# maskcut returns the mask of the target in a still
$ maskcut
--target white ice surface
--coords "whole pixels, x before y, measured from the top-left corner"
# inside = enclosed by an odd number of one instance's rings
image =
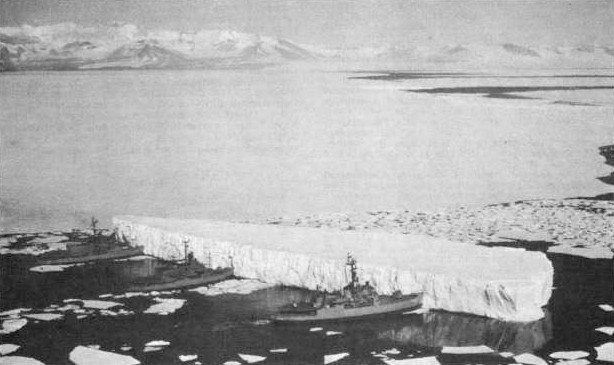
[[[482,345],[480,346],[472,346],[456,347],[446,346],[442,348],[442,353],[451,354],[472,354],[487,353],[491,353],[495,351],[488,346]]]
[[[614,307],[612,305],[608,304],[600,304],[598,307],[602,310],[606,312],[610,312],[614,311]]]
[[[4,356],[14,352],[18,350],[20,347],[19,345],[9,344],[0,344],[0,355]]]
[[[36,320],[49,321],[58,319],[63,318],[63,314],[51,313],[31,313],[33,314],[28,314],[22,315],[27,318]]]
[[[614,327],[606,326],[601,326],[603,327],[596,328],[595,331],[601,332],[606,334],[610,336],[614,335]]]
[[[588,365],[592,363],[589,360],[585,359],[576,359],[574,360],[570,360],[560,361],[555,364],[557,365]]]
[[[596,347],[595,348],[596,352],[597,350],[597,355],[596,359],[600,361],[614,362],[614,342],[609,342]]]
[[[168,298],[169,299],[159,298],[154,298],[154,300],[159,303],[153,305],[146,309],[143,313],[152,314],[166,315],[174,312],[179,309],[185,304],[186,300],[182,299]]]
[[[145,344],[145,346],[153,346],[155,347],[166,346],[170,345],[170,342],[163,340],[154,340]]]
[[[0,365],[45,365],[45,364],[35,359],[26,357],[18,356],[2,356],[4,357],[0,357]]]
[[[589,356],[589,353],[585,351],[559,351],[552,353],[549,355],[551,358],[568,360],[575,360]]]
[[[132,357],[90,348],[82,346],[78,346],[70,352],[69,357],[70,361],[77,365],[133,365],[140,364],[140,361]]]
[[[266,360],[266,357],[260,356],[259,355],[243,354],[239,353],[238,356],[244,361],[248,363],[255,363],[260,362]]]
[[[528,353],[522,353],[524,354],[517,355],[513,357],[514,360],[519,363],[530,365],[548,365],[547,361],[535,355]]]
[[[435,356],[429,357],[414,358],[402,359],[383,359],[382,361],[388,365],[440,365],[440,363]]]
[[[198,359],[198,355],[179,355],[178,358],[183,362],[192,361]]]
[[[27,324],[28,320],[24,318],[20,318],[16,319],[10,319],[2,321],[2,330],[0,330],[0,334],[8,334],[16,331],[20,329]]]
[[[123,216],[114,218],[114,226],[133,244],[143,245],[146,253],[165,259],[176,259],[183,254],[183,241],[189,238],[191,250],[199,262],[211,262],[212,267],[228,267],[232,264],[237,276],[256,279],[269,283],[317,289],[338,290],[348,283],[344,266],[346,254],[350,252],[358,259],[360,279],[371,282],[381,294],[390,294],[398,289],[404,293],[424,292],[423,307],[463,312],[507,320],[524,321],[536,320],[544,316],[541,307],[547,303],[551,295],[553,267],[543,253],[499,248],[490,248],[424,236],[361,231],[357,232],[233,223],[214,221],[169,219]]]
[[[339,353],[335,354],[324,355],[324,364],[328,364],[333,363],[342,359],[350,355],[346,352],[343,353]]]
[[[109,301],[93,300],[82,300],[83,304],[83,307],[87,308],[98,309],[108,309],[119,306],[123,306],[123,304],[121,303]]]
[[[272,287],[275,284],[265,283],[258,280],[248,279],[232,279],[220,282],[210,286],[206,286],[190,289],[191,291],[208,296],[215,296],[225,294],[248,294],[261,289]]]

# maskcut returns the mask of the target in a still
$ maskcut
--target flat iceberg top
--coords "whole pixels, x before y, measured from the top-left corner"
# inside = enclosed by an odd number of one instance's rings
[[[349,251],[358,261],[360,266],[384,267],[440,274],[469,276],[476,280],[515,282],[532,281],[536,275],[543,275],[545,266],[551,273],[552,267],[549,261],[543,253],[525,251],[521,249],[493,248],[419,235],[386,233],[386,232],[347,231],[241,223],[205,220],[156,218],[152,217],[118,216],[113,218],[115,223],[143,225],[169,232],[173,232],[220,242],[229,242],[257,247],[261,249],[295,253],[344,263],[346,255]]]

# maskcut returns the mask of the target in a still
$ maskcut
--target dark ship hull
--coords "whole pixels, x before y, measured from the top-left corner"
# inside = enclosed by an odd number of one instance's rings
[[[395,313],[417,309],[422,306],[422,293],[406,295],[396,297],[386,296],[381,296],[375,303],[368,305],[360,305],[354,306],[346,304],[319,308],[310,308],[300,307],[293,311],[292,306],[281,310],[281,312],[273,316],[272,319],[277,322],[307,322],[328,321],[353,319]]]
[[[90,251],[89,253],[78,255],[70,251],[63,255],[68,257],[53,258],[41,260],[36,263],[39,265],[56,265],[80,263],[105,260],[109,260],[126,258],[143,255],[143,249],[141,246],[133,247],[126,246],[128,247],[114,247],[107,250],[102,250],[88,249],[87,247],[83,247],[84,250]]]
[[[233,268],[217,269],[210,269],[200,270],[196,273],[187,272],[183,274],[181,267],[177,271],[170,273],[162,274],[161,278],[154,278],[146,282],[134,284],[125,288],[126,291],[131,292],[163,291],[168,290],[182,289],[190,287],[201,286],[210,284],[225,280],[233,276]]]

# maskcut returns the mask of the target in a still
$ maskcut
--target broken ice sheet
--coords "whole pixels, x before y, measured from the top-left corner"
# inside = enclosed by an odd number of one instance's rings
[[[238,356],[244,361],[248,363],[255,363],[263,361],[267,358],[265,357],[256,355],[244,354],[240,354],[239,352]]]
[[[582,358],[589,356],[589,353],[585,351],[559,351],[557,352],[552,353],[548,356],[555,359],[574,360]]]
[[[604,326],[602,327],[596,328],[595,331],[601,332],[606,334],[610,336],[614,335],[614,327]]]
[[[32,314],[25,314],[24,317],[31,319],[46,321],[49,321],[59,319],[63,317],[63,315],[62,314],[50,313],[34,313]]]
[[[70,361],[77,365],[105,365],[109,364],[120,365],[135,365],[140,364],[140,361],[130,356],[117,354],[112,352],[108,352],[82,346],[78,346],[70,352],[69,357]]]
[[[340,360],[350,355],[346,352],[343,353],[333,354],[328,355],[324,355],[324,364],[329,364]]]
[[[595,348],[596,352],[597,350],[597,355],[596,359],[600,361],[603,361],[614,362],[614,342],[609,342],[596,347]]]
[[[171,298],[167,299],[161,298],[153,298],[158,303],[151,306],[142,313],[165,315],[170,313],[174,313],[174,312],[182,307],[186,301],[185,299],[179,299]]]
[[[2,323],[2,329],[0,330],[0,334],[8,334],[16,331],[20,329],[27,324],[28,320],[24,318],[20,318],[18,319],[12,319],[4,320]]]
[[[3,356],[11,353],[17,351],[20,347],[19,345],[9,344],[0,344],[0,355],[2,355]]]
[[[225,294],[248,294],[256,291],[274,286],[274,284],[265,283],[254,279],[233,279],[229,280],[226,280],[210,286],[204,286],[189,290],[203,295],[210,296],[215,296]]]
[[[107,309],[118,306],[123,306],[124,304],[116,302],[109,301],[93,300],[81,300],[83,303],[83,307],[87,308],[100,309]]]

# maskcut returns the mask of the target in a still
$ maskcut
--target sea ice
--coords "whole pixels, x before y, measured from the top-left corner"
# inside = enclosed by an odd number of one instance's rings
[[[321,327],[313,327],[308,330],[311,332],[316,332],[321,331],[324,329]]]
[[[592,363],[589,360],[585,359],[576,359],[574,360],[570,360],[560,361],[555,364],[557,365],[588,365]]]
[[[242,363],[237,361],[227,361],[222,364],[224,365],[242,365]]]
[[[388,365],[440,365],[440,363],[434,355],[430,357],[413,358],[407,359],[382,359]]]
[[[513,357],[516,362],[529,365],[548,365],[548,363],[543,359],[535,355],[528,353],[524,353]]]
[[[170,345],[170,342],[162,340],[154,340],[145,344],[145,346],[151,346],[155,347],[166,346]]]
[[[181,299],[169,298],[168,299],[162,298],[154,298],[154,300],[159,303],[151,306],[142,313],[153,314],[166,315],[170,313],[173,313],[184,305],[186,301],[185,299]]]
[[[112,294],[104,294],[97,296],[102,299],[111,297],[114,295]]]
[[[0,365],[45,365],[45,364],[35,359],[26,357],[18,356],[2,356],[4,357],[0,357]]]
[[[382,354],[389,355],[396,355],[400,354],[400,351],[398,349],[394,348],[390,349],[382,351]]]
[[[87,308],[100,309],[107,309],[118,306],[123,306],[124,304],[116,302],[109,301],[91,300],[82,300],[83,304],[83,307]]]
[[[122,351],[128,351],[132,349],[132,347],[131,346],[123,345],[125,346],[121,346],[120,349]]]
[[[48,236],[43,236],[37,237],[29,241],[29,243],[34,244],[48,244],[46,245],[59,243],[63,241],[67,241],[69,238],[66,236],[61,236],[52,235]]]
[[[17,308],[15,309],[9,310],[2,312],[0,312],[0,316],[9,316],[19,314],[23,312],[31,311],[33,309],[29,308]]]
[[[334,331],[327,331],[326,334],[326,336],[331,336],[338,335],[342,334],[342,332]]]
[[[270,349],[269,352],[272,353],[285,353],[289,350],[286,348],[280,348],[278,349]]]
[[[333,354],[328,355],[324,355],[324,364],[329,364],[340,360],[350,355],[346,352],[343,353]]]
[[[0,344],[0,355],[2,355],[3,356],[14,352],[21,347],[19,345],[9,344]]]
[[[574,360],[582,358],[589,356],[589,353],[585,351],[559,351],[557,352],[552,353],[548,356],[555,359]]]
[[[69,267],[72,265],[41,265],[39,266],[32,267],[28,270],[35,272],[60,272],[64,271],[65,267]]]
[[[266,357],[255,355],[245,354],[241,354],[239,353],[238,355],[242,360],[247,362],[248,363],[255,363],[263,361],[267,358]]]
[[[595,331],[601,332],[606,334],[610,336],[614,335],[614,327],[604,326],[602,327],[596,328]]]
[[[612,305],[608,304],[603,304],[599,305],[599,308],[603,310],[603,311],[610,312],[614,311],[614,307]]]
[[[403,315],[416,314],[423,314],[429,312],[429,309],[427,308],[420,308],[410,311],[402,312]]]
[[[58,319],[63,318],[63,314],[51,313],[36,313],[32,314],[25,314],[24,317],[31,319],[46,321],[49,321]]]
[[[231,279],[209,286],[205,286],[192,289],[190,291],[209,296],[215,296],[225,294],[248,294],[258,290],[265,289],[274,286],[274,284],[265,283],[258,280],[250,279]]]
[[[443,347],[441,352],[445,354],[470,354],[491,353],[495,351],[489,347],[484,345],[479,346],[469,346],[457,347],[447,346]]]
[[[145,346],[143,350],[143,352],[147,353],[148,352],[155,352],[160,351],[165,347],[157,347],[149,346]]]
[[[20,318],[18,319],[14,319],[4,320],[2,323],[2,330],[0,330],[0,334],[8,334],[16,331],[20,329],[26,325],[28,321],[28,320],[24,318]]]
[[[70,352],[69,357],[70,360],[77,365],[106,365],[110,364],[117,365],[135,365],[141,363],[136,359],[129,356],[117,354],[112,352],[108,352],[82,346],[78,346]]]
[[[614,362],[614,342],[608,342],[594,348],[597,351],[597,355],[596,360],[601,361]]]
[[[499,353],[499,355],[505,358],[509,358],[514,356],[514,353],[510,352],[503,352]]]
[[[196,360],[198,357],[198,355],[180,355],[177,357],[181,360],[180,361],[184,362]]]

